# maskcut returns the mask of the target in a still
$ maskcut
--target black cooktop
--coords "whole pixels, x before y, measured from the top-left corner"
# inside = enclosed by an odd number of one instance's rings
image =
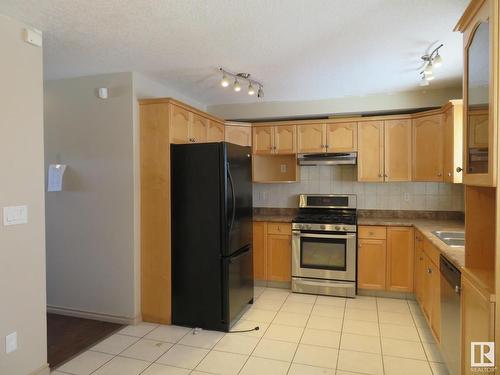
[[[301,209],[298,216],[296,216],[293,220],[294,223],[309,223],[332,224],[343,224],[356,225],[356,210],[350,209],[334,209],[330,210],[320,209]]]

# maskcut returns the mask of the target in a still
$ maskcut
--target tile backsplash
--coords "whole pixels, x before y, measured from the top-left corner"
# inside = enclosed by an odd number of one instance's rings
[[[459,184],[438,183],[430,182],[402,182],[378,183],[356,182],[356,166],[348,165],[339,165],[335,166],[300,166],[301,181],[297,183],[283,184],[254,184],[254,207],[298,207],[297,195],[302,193],[317,194],[357,194],[358,209],[366,209],[413,210],[454,211],[464,211],[464,201],[463,186]]]

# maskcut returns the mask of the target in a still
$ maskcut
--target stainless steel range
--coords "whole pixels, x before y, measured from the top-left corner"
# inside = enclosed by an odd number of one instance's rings
[[[356,195],[299,195],[299,215],[292,221],[292,291],[296,292],[351,297],[355,297],[356,291],[356,234],[357,230]]]

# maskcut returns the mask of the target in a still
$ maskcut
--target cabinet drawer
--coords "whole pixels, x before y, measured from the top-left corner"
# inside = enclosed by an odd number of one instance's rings
[[[359,226],[358,229],[358,238],[373,239],[386,239],[386,227],[384,226]]]
[[[291,224],[289,223],[277,223],[269,222],[267,228],[268,226],[268,230],[267,233],[270,234],[274,234],[291,235]]]
[[[428,240],[424,238],[424,251],[425,253],[434,264],[439,270],[440,258],[440,253],[438,249]]]

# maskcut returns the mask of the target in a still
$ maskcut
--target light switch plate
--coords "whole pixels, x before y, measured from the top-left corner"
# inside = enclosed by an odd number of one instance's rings
[[[7,354],[13,352],[17,350],[17,332],[13,332],[5,337],[5,350]]]
[[[22,224],[26,224],[28,221],[28,208],[25,204],[21,206],[12,206],[3,208],[3,223],[5,226]]]

